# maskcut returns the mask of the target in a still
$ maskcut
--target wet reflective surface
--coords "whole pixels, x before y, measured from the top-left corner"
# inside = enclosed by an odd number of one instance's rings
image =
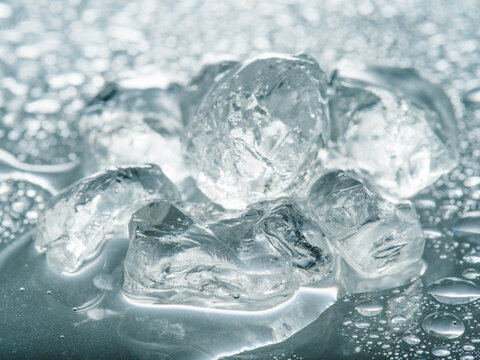
[[[480,269],[480,205],[480,133],[479,129],[480,41],[477,29],[480,7],[476,1],[447,2],[335,1],[322,3],[279,1],[274,3],[197,1],[100,2],[71,0],[67,1],[8,1],[0,4],[0,187],[3,233],[0,248],[0,308],[3,315],[0,336],[1,354],[8,358],[68,357],[108,359],[152,358],[199,359],[226,356],[241,359],[290,359],[345,358],[432,358],[447,357],[467,359],[479,357],[480,337],[477,280]],[[51,271],[27,234],[46,198],[83,176],[80,160],[82,153],[76,123],[82,110],[105,83],[132,78],[166,87],[171,80],[184,84],[209,60],[223,58],[246,58],[265,51],[309,52],[325,70],[331,70],[341,58],[360,63],[414,67],[425,79],[442,86],[451,99],[459,122],[460,166],[412,199],[424,228],[426,272],[420,279],[395,289],[345,296],[345,292],[365,292],[374,287],[366,281],[345,280],[346,284],[331,284],[323,290],[303,290],[290,301],[271,310],[255,314],[215,312],[188,308],[153,308],[135,305],[118,294],[123,281],[122,261],[128,246],[123,239],[109,243],[101,257],[78,276],[64,276]],[[434,282],[451,277],[469,280],[461,286]],[[35,183],[23,185],[4,179],[18,179]],[[385,279],[384,289],[396,286]]]

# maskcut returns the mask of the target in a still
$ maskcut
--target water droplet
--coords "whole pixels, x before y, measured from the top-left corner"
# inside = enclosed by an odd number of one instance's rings
[[[355,327],[356,327],[360,329],[366,328],[370,326],[370,323],[369,323],[365,321],[359,321],[355,322]]]
[[[434,356],[439,357],[444,357],[449,356],[451,352],[450,351],[447,347],[443,346],[436,346],[431,351]]]
[[[464,354],[466,355],[462,355],[460,358],[460,360],[475,360],[475,357],[473,355],[469,354]]]
[[[463,350],[468,351],[473,351],[475,350],[475,346],[472,344],[464,344],[463,346]]]
[[[424,228],[423,231],[424,237],[427,239],[436,239],[442,236],[442,232],[437,229],[429,228]]]
[[[466,215],[466,216],[460,219],[452,226],[452,230],[457,238],[465,240],[480,243],[480,217],[478,213],[474,213],[476,214],[471,216]]]
[[[402,337],[402,338],[404,342],[410,345],[418,345],[421,341],[419,337],[413,334],[407,334]]]
[[[405,322],[406,322],[406,320],[405,316],[401,315],[398,315],[394,316],[390,319],[393,324],[401,324]]]
[[[473,268],[468,268],[462,272],[462,276],[467,279],[472,280],[477,279],[479,276],[480,278],[480,272],[477,270]]]
[[[474,283],[470,281],[452,277],[450,278],[444,278],[436,281],[427,288],[427,293],[440,302],[446,304],[452,304],[454,305],[470,303],[480,298],[480,288]]]
[[[24,287],[20,287],[19,291],[20,290],[22,292],[26,291],[25,290],[25,288]]]
[[[480,256],[474,255],[465,255],[463,258],[464,261],[471,264],[480,264]]]
[[[463,101],[467,107],[470,107],[475,108],[480,106],[480,87],[476,88],[474,88],[464,93],[463,97]]]
[[[454,315],[450,313],[444,312],[435,312],[425,317],[422,323],[422,327],[427,334],[437,337],[441,338],[450,339],[456,338],[462,335],[465,331],[465,327],[462,321]]]
[[[356,311],[360,314],[364,316],[371,317],[378,315],[383,309],[383,307],[381,304],[374,300],[366,300],[357,304],[355,308]]]

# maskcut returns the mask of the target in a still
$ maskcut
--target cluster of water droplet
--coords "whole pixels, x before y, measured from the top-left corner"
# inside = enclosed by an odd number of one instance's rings
[[[49,192],[41,187],[27,181],[21,180],[9,179],[0,182],[0,250],[4,249],[6,246],[33,228],[40,213],[44,207],[46,201],[52,196]]]

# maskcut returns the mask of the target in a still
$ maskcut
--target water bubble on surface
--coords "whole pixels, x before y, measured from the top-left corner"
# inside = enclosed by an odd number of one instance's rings
[[[422,327],[426,333],[435,337],[446,339],[452,339],[462,336],[465,330],[465,327],[463,323],[459,318],[454,315],[450,313],[444,312],[434,312],[434,313],[427,315],[424,319],[422,323]]]
[[[396,315],[390,319],[391,323],[394,324],[398,325],[399,324],[403,324],[407,320],[405,316],[401,315]]]
[[[411,334],[405,334],[402,338],[402,340],[406,343],[410,345],[416,345],[420,344],[421,340],[417,335]]]
[[[357,304],[355,308],[356,311],[360,314],[364,316],[371,317],[378,315],[383,309],[383,307],[381,304],[374,300],[366,300]]]
[[[450,355],[451,353],[451,352],[447,347],[443,346],[435,346],[431,351],[432,354],[437,357],[445,357]]]
[[[471,268],[467,268],[462,272],[462,276],[467,279],[472,280],[474,280],[480,277],[480,271],[476,270],[478,269]]]
[[[463,256],[463,260],[468,263],[473,264],[480,264],[480,256],[475,255],[471,254],[469,255],[467,255]]]
[[[444,278],[436,281],[427,287],[427,293],[441,303],[454,305],[470,303],[480,298],[480,287],[471,281],[452,277],[450,278]]]
[[[461,218],[452,226],[452,230],[457,238],[464,240],[480,243],[480,217],[477,213],[475,216],[466,216]]]
[[[463,96],[463,101],[467,107],[475,108],[480,107],[480,87],[478,87],[470,90],[466,92]]]

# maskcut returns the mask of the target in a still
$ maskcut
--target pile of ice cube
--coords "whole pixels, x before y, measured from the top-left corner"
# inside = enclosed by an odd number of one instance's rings
[[[254,310],[268,308],[285,301],[300,287],[322,286],[326,278],[342,276],[344,271],[353,271],[360,278],[377,278],[402,272],[421,260],[425,240],[414,207],[407,199],[455,167],[458,158],[456,120],[448,98],[441,89],[420,77],[413,70],[378,67],[356,67],[342,63],[329,77],[308,55],[288,56],[271,54],[243,62],[227,61],[206,66],[185,88],[175,85],[165,88],[131,88],[111,83],[94,99],[84,113],[79,126],[85,147],[84,164],[86,173],[95,173],[68,188],[51,202],[38,221],[36,243],[54,269],[63,272],[76,272],[95,259],[105,242],[114,237],[129,236],[130,243],[124,266],[124,292],[134,300],[166,304],[182,304],[217,308]]]

